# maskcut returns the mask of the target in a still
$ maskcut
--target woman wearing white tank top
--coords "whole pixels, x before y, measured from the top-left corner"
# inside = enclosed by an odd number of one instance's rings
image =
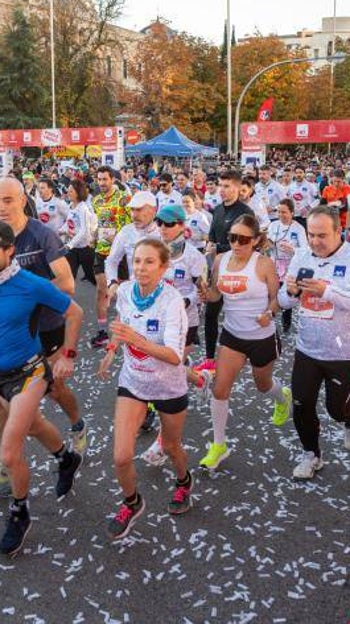
[[[275,403],[273,423],[280,426],[288,419],[291,402],[291,394],[289,388],[282,388],[281,383],[272,376],[274,363],[280,353],[280,341],[277,335],[273,316],[278,307],[276,298],[279,285],[274,265],[271,259],[260,254],[255,250],[260,238],[258,221],[252,215],[242,215],[232,224],[229,235],[231,250],[217,256],[214,265],[211,285],[207,290],[202,289],[200,294],[203,301],[216,301],[223,295],[224,318],[211,405],[214,434],[214,442],[210,445],[207,455],[200,461],[200,465],[209,469],[214,469],[230,454],[225,438],[230,393],[234,382],[247,361],[250,361],[256,386],[259,391],[274,399]]]

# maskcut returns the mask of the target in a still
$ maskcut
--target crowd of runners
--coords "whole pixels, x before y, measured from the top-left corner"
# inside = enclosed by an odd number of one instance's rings
[[[1,453],[0,495],[11,496],[10,512],[0,544],[0,551],[11,556],[19,551],[31,526],[28,499],[30,472],[24,451],[26,435],[35,437],[58,460],[57,499],[66,497],[83,462],[90,437],[75,394],[67,381],[78,364],[78,335],[85,335],[84,312],[74,300],[76,278],[91,282],[91,310],[95,310],[96,330],[88,339],[96,355],[96,368],[101,379],[106,378],[120,347],[124,355],[118,379],[114,420],[114,464],[123,499],[109,523],[108,532],[113,539],[123,539],[146,507],[138,487],[134,461],[136,438],[140,429],[158,428],[154,442],[143,455],[144,461],[159,466],[169,458],[175,472],[174,491],[168,506],[169,514],[182,514],[190,510],[193,481],[185,449],[183,431],[187,413],[189,392],[196,392],[198,408],[209,401],[212,419],[213,438],[200,461],[201,468],[214,471],[231,452],[225,437],[230,397],[234,397],[234,382],[248,361],[258,392],[274,401],[271,426],[281,427],[292,414],[303,452],[292,473],[295,479],[311,479],[323,466],[316,406],[321,385],[324,381],[327,411],[344,429],[344,446],[350,451],[350,245],[348,239],[350,207],[350,162],[343,153],[332,157],[301,153],[296,156],[274,151],[266,165],[238,167],[227,161],[198,165],[185,161],[179,167],[170,161],[130,163],[118,171],[95,162],[20,161],[12,172],[0,179],[0,417]],[[296,330],[296,348],[290,388],[274,375],[274,367],[281,351],[280,331],[292,340]],[[59,431],[40,411],[44,394],[57,403],[70,422],[71,441],[64,441]],[[206,359],[196,362],[196,346],[204,338]],[[298,319],[292,326],[292,308],[297,308]]]

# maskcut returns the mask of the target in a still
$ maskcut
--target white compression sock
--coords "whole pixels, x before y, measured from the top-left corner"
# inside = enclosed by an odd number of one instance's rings
[[[214,436],[214,443],[222,445],[225,441],[225,430],[228,417],[228,410],[229,400],[221,400],[215,399],[212,395],[211,402],[211,410],[213,426]]]
[[[271,388],[265,393],[264,394],[271,397],[272,398],[276,401],[280,403],[285,403],[285,399],[286,400],[282,391],[282,385],[279,380],[277,380],[273,378],[273,384]]]

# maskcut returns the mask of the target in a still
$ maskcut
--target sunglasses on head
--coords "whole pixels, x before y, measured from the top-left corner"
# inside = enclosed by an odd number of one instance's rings
[[[160,227],[163,225],[167,228],[171,228],[178,224],[179,223],[178,221],[172,222],[166,222],[158,218],[157,217],[156,222],[159,228]]]
[[[229,242],[233,244],[237,242],[240,245],[245,245],[249,243],[253,238],[254,240],[254,236],[248,236],[240,234],[233,233],[229,233],[228,238]]]

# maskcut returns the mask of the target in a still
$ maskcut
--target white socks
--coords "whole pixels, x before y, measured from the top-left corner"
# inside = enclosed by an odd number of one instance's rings
[[[225,442],[225,430],[227,422],[228,416],[228,412],[229,400],[221,400],[215,399],[212,395],[211,402],[211,410],[213,426],[214,436],[214,443],[220,445]]]
[[[273,383],[272,387],[268,391],[264,393],[265,395],[269,396],[279,403],[285,403],[286,400],[284,395],[282,391],[282,387],[281,382],[273,378]]]

